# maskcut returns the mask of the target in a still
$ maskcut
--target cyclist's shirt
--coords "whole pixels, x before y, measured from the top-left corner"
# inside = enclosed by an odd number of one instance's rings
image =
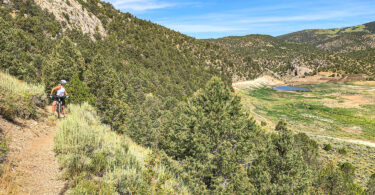
[[[56,96],[61,97],[63,97],[65,94],[65,89],[62,85],[58,91],[57,89]]]

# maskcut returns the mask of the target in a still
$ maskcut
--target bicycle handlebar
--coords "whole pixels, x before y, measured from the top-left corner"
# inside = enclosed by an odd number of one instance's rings
[[[62,96],[50,95],[51,100],[52,99],[57,98],[68,98],[70,96]]]

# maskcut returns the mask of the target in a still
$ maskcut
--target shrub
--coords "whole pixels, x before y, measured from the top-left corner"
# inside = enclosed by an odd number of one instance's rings
[[[319,149],[318,143],[314,140],[310,139],[305,133],[299,133],[295,135],[294,136],[295,146],[296,148],[301,150],[302,152],[302,156],[303,156],[305,161],[310,165],[315,165],[318,155],[318,147]]]
[[[375,194],[375,173],[371,175],[369,180],[367,184],[367,188],[366,193],[369,194]]]
[[[80,104],[84,102],[87,102],[91,104],[94,102],[94,98],[90,91],[90,89],[85,83],[80,80],[78,74],[74,74],[76,75],[72,77],[74,78],[69,82],[66,90],[67,90],[69,97],[67,101],[69,102],[67,103]]]
[[[344,163],[339,165],[339,168],[332,163],[330,163],[319,172],[317,180],[315,184],[315,188],[319,191],[315,194],[363,194],[363,188],[354,183],[354,173],[355,169],[354,166],[349,163]]]
[[[338,152],[339,153],[343,155],[346,155],[348,152],[349,151],[345,148],[343,147],[339,149]]]
[[[267,123],[265,121],[261,121],[261,126],[264,126],[262,127],[267,126]]]
[[[323,149],[326,151],[331,151],[332,149],[332,145],[330,144],[324,144]]]

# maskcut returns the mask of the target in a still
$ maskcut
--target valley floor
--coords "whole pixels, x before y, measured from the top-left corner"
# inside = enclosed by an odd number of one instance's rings
[[[272,131],[279,120],[285,120],[288,124],[288,128],[298,132],[305,132],[312,138],[318,141],[322,148],[327,144],[332,144],[334,149],[330,151],[321,150],[322,158],[329,161],[351,162],[357,169],[356,173],[358,182],[364,184],[366,179],[370,174],[375,172],[375,156],[370,154],[375,154],[375,118],[373,114],[375,111],[375,82],[367,82],[365,81],[345,83],[328,83],[327,80],[321,80],[315,84],[305,84],[312,80],[304,81],[303,79],[288,81],[280,81],[271,77],[264,77],[251,81],[237,83],[233,85],[239,96],[241,96],[244,107],[266,130]],[[272,87],[280,85],[292,85],[302,83],[302,86],[311,89],[313,92],[285,92],[273,90]],[[339,151],[346,149],[347,153],[341,155]]]
[[[59,169],[53,148],[54,138],[57,132],[56,121],[47,119],[41,119],[37,121],[33,120],[18,120],[15,122],[10,122],[0,117],[0,127],[8,140],[9,149],[8,160],[4,167],[5,169],[0,182],[0,194],[60,194],[64,193],[65,185],[64,181],[59,179]]]

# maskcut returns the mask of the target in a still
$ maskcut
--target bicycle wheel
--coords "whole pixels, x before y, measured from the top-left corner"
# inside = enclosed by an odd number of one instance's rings
[[[57,104],[57,108],[56,111],[57,109],[58,118],[60,118],[61,110],[61,103],[58,102]]]

